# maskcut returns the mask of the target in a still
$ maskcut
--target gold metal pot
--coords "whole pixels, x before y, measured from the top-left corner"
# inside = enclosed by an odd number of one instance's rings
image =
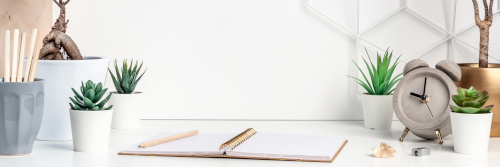
[[[489,68],[479,68],[477,63],[471,63],[469,64],[459,64],[462,72],[462,76],[460,81],[455,83],[457,87],[468,88],[473,85],[476,89],[481,91],[484,90],[488,91],[489,99],[485,105],[495,105],[491,111],[493,112],[493,117],[491,130],[490,137],[500,137],[500,64],[488,64]]]

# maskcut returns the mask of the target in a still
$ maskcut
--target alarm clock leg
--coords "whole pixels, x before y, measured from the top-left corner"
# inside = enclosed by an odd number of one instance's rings
[[[435,132],[439,141],[439,144],[443,144],[442,138],[440,132],[440,130],[438,129],[436,130],[435,131]]]
[[[400,142],[404,142],[403,141],[405,137],[408,133],[410,129],[406,127],[401,137],[399,138]]]

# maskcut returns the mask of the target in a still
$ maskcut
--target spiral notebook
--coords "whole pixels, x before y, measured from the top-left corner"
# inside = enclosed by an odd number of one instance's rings
[[[293,134],[283,134],[258,132],[251,128],[239,134],[231,133],[200,133],[197,135],[182,139],[173,141],[150,147],[142,148],[137,146],[143,142],[174,135],[177,133],[162,133],[140,142],[121,151],[118,155],[137,155],[160,156],[175,156],[198,157],[216,157],[237,158],[260,159],[280,160],[303,161],[326,162],[332,162],[341,151],[348,141],[342,137],[332,136],[299,135]]]

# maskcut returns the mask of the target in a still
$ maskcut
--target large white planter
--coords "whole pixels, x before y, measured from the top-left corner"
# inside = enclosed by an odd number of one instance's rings
[[[71,127],[72,131],[73,141],[74,150],[78,152],[92,152],[107,151],[109,144],[109,139],[111,123],[113,110],[90,111],[74,110],[70,109]]]
[[[377,95],[361,94],[362,103],[364,119],[364,123],[366,128],[378,130],[391,129],[392,123],[393,114],[394,112],[392,103],[393,95]]]
[[[140,123],[140,114],[143,103],[140,102],[142,98],[142,92],[134,92],[131,94],[119,94],[116,92],[111,92],[113,93],[112,97],[109,101],[109,105],[113,105],[114,113],[113,111],[112,129],[130,129],[137,128]]]
[[[493,113],[474,114],[470,114],[460,113],[451,112],[451,119],[454,148],[455,152],[463,154],[486,154],[488,151],[489,140]]]
[[[45,96],[47,100],[45,101],[44,110],[41,127],[37,138],[38,140],[61,141],[68,141],[72,140],[71,130],[68,109],[70,100],[69,97],[75,96],[71,89],[74,88],[79,91],[82,80],[85,84],[86,80],[91,80],[96,83],[101,82],[105,85],[109,59],[94,57],[84,57],[84,60],[39,60],[37,69],[36,78],[41,78],[45,80]]]

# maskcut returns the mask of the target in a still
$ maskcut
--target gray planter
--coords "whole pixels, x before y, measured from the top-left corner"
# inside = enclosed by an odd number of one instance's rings
[[[34,141],[39,131],[41,123],[44,104],[44,81],[41,79],[36,79],[35,82],[0,82],[0,155],[21,155],[30,154],[32,151]]]

